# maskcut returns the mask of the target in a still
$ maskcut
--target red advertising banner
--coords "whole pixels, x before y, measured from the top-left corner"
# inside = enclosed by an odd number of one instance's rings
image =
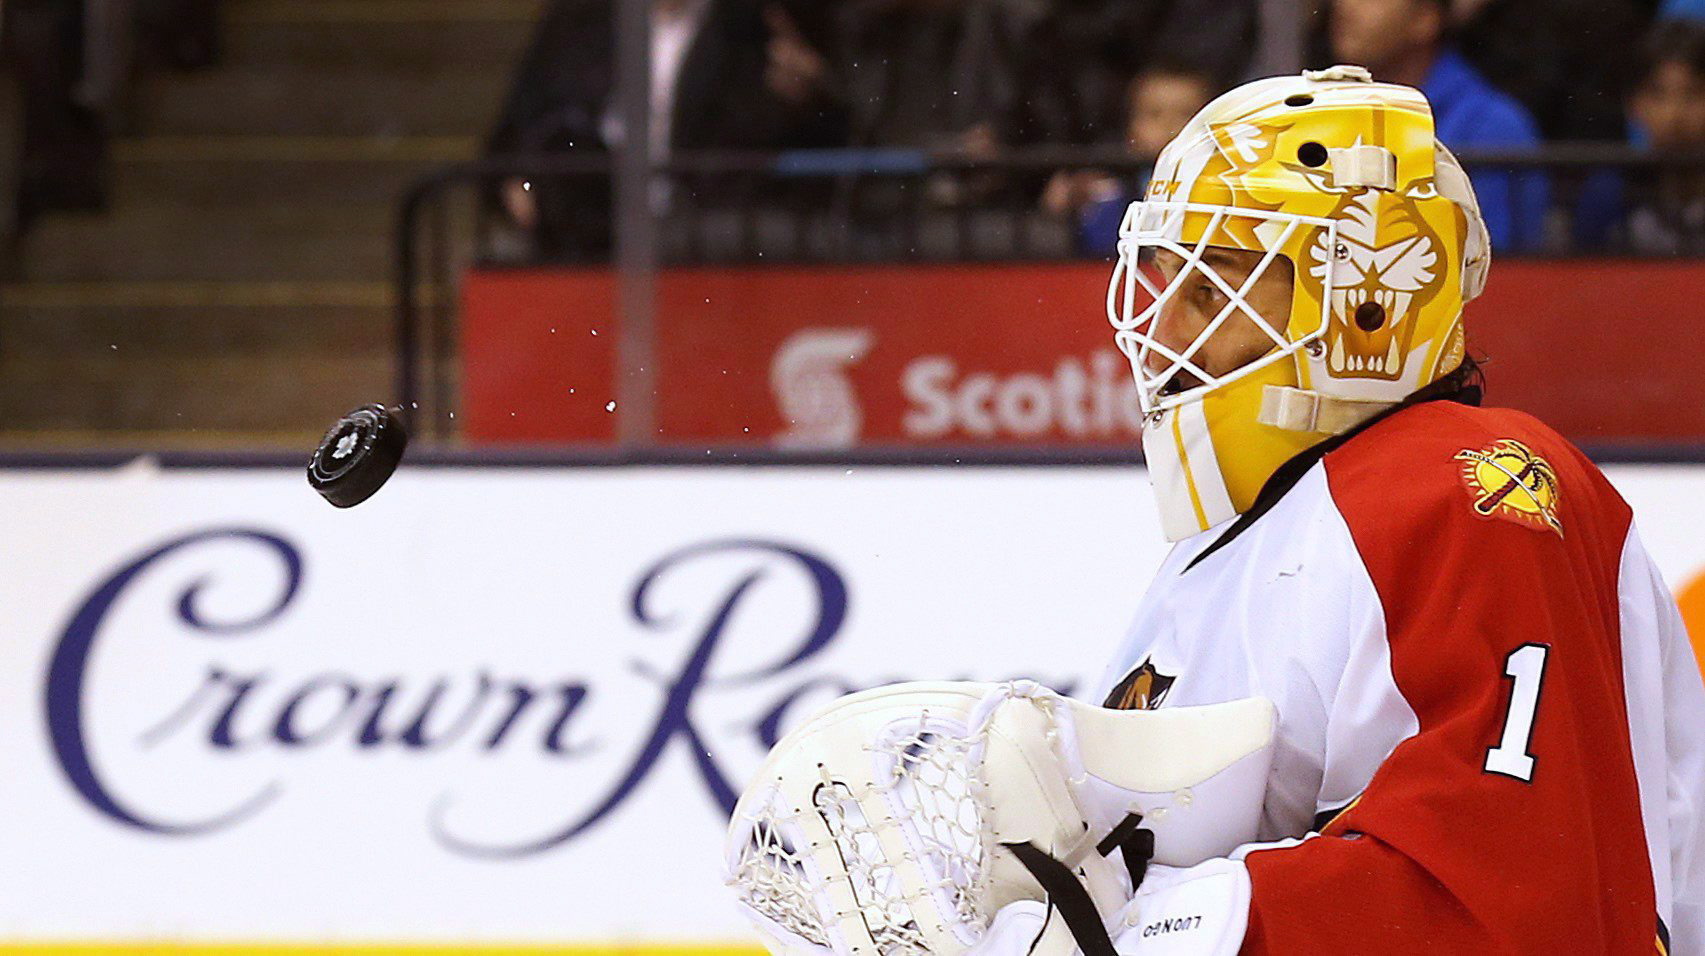
[[[657,438],[662,444],[739,444],[803,448],[942,445],[1129,445],[1137,441],[1139,418],[1129,373],[1104,316],[1107,268],[1083,264],[681,269],[664,271],[658,283]],[[1469,309],[1471,348],[1488,359],[1489,402],[1530,410],[1577,441],[1597,443],[1705,442],[1705,348],[1699,347],[1705,264],[1607,261],[1500,262],[1486,294]],[[606,443],[615,437],[616,282],[606,270],[474,271],[465,279],[462,346],[464,435],[475,444]]]

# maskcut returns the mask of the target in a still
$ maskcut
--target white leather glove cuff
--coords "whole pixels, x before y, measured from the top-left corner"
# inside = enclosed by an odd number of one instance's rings
[[[1229,859],[1214,859],[1186,869],[1151,865],[1136,896],[1123,910],[1113,941],[1121,956],[1234,956],[1241,947],[1247,927],[1252,885],[1244,863]]]

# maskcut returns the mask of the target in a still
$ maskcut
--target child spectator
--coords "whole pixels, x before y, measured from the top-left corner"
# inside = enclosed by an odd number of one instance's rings
[[[1213,96],[1217,86],[1207,72],[1176,64],[1155,64],[1131,80],[1127,93],[1126,143],[1132,157],[1150,163]],[[1057,216],[1077,216],[1079,250],[1086,253],[1109,256],[1116,251],[1118,229],[1126,208],[1147,186],[1147,174],[1123,179],[1098,170],[1075,170],[1056,173],[1043,194],[1043,209]]]
[[[1705,25],[1682,21],[1659,22],[1646,44],[1629,105],[1636,141],[1657,150],[1675,151],[1696,148],[1705,143]]]
[[[1216,90],[1245,77],[1257,43],[1258,1],[1243,0],[1021,0],[1041,15],[1026,38],[1020,87],[1024,90],[1023,121],[1028,134],[1024,140],[1057,143],[1110,143],[1121,139],[1128,110],[1128,85],[1131,77],[1160,60],[1211,67]]]
[[[1675,20],[1658,23],[1646,45],[1628,105],[1634,141],[1657,152],[1697,154],[1705,148],[1705,23]],[[1705,177],[1695,165],[1661,170],[1641,183],[1631,185],[1630,209],[1625,224],[1625,243],[1635,251],[1651,254],[1694,255],[1705,253]]]

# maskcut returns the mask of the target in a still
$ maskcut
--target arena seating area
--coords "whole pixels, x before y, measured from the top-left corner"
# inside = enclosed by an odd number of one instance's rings
[[[40,176],[42,164],[72,170],[41,138],[62,127],[23,109],[20,201],[0,287],[0,438],[26,449],[81,443],[213,447],[297,444],[317,431],[327,412],[391,392],[403,365],[430,365],[446,416],[457,406],[460,289],[468,269],[602,268],[614,249],[611,141],[588,148],[576,129],[608,139],[616,110],[585,116],[586,73],[613,69],[608,4],[557,0],[227,0],[217,3],[127,1],[138,31],[131,37],[71,2],[7,4],[8,62],[26,98],[45,82],[20,45],[55,7],[59,36],[77,39],[68,103],[98,130],[83,190]],[[840,18],[797,4],[711,4],[698,12],[710,51],[682,64],[669,141],[660,141],[651,255],[669,267],[1105,260],[1121,204],[1146,173],[1142,113],[1208,95],[1272,58],[1271,4],[1233,4],[1211,30],[1188,31],[1190,3],[1099,4],[1133,17],[1138,7],[1181,37],[1172,52],[1086,40],[1092,2],[1035,5],[1027,22],[1000,0],[971,0],[915,22],[879,4],[847,3]],[[1622,42],[1628,75],[1609,75],[1589,56],[1567,79],[1509,67],[1507,48],[1523,4],[1499,0],[1449,8],[1461,27],[1442,36],[1488,75],[1506,81],[1530,114],[1527,142],[1487,118],[1459,148],[1510,232],[1499,257],[1692,256],[1700,247],[1692,123],[1705,87],[1686,67],[1697,29],[1636,1],[1604,14],[1584,40],[1551,25],[1561,7],[1527,23],[1530,42]],[[869,75],[856,53],[894,48],[923,26],[938,33],[951,67]],[[978,104],[872,112],[860,92],[900,82],[921,97],[999,66],[976,90]],[[1296,31],[1300,61],[1320,65],[1345,44],[1327,10],[1313,9]],[[1620,133],[1639,96],[1666,97],[1668,138]],[[1238,38],[1235,64],[1190,62],[1190,37]],[[764,103],[797,106],[804,119],[779,132],[741,126]],[[690,105],[722,121],[689,124]],[[753,87],[715,100],[713,85]],[[428,319],[409,339],[397,323]],[[162,32],[160,5],[179,20]],[[1047,71],[1078,58],[1092,67]]]
[[[473,158],[541,5],[529,0],[237,0],[221,5],[218,60],[194,71],[157,64],[139,66],[104,168],[105,208],[41,214],[18,242],[0,304],[0,429],[19,445],[63,444],[89,433],[106,442],[205,446],[285,440],[296,444],[320,427],[327,407],[351,406],[387,388],[392,363],[393,227],[398,199],[410,183],[442,165]]]

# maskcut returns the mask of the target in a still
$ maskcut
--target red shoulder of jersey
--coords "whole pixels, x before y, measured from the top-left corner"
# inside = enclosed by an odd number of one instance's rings
[[[1585,537],[1584,546],[1609,538],[1619,550],[1631,518],[1630,510],[1593,463],[1560,435],[1530,415],[1510,409],[1473,407],[1439,400],[1406,409],[1374,425],[1324,458],[1333,497],[1350,522],[1394,545],[1405,542],[1437,547],[1441,536],[1467,535],[1485,542],[1521,540],[1518,530],[1559,543]]]
[[[1251,937],[1244,950],[1252,953],[1396,951],[1653,952],[1656,898],[1645,846],[1621,666],[1619,568],[1632,515],[1596,467],[1555,432],[1523,413],[1436,402],[1405,409],[1359,434],[1323,459],[1330,491],[1381,602],[1393,681],[1417,717],[1418,733],[1394,749],[1357,802],[1313,841],[1248,856],[1254,894]],[[1357,932],[1339,937],[1305,912],[1348,906]]]

